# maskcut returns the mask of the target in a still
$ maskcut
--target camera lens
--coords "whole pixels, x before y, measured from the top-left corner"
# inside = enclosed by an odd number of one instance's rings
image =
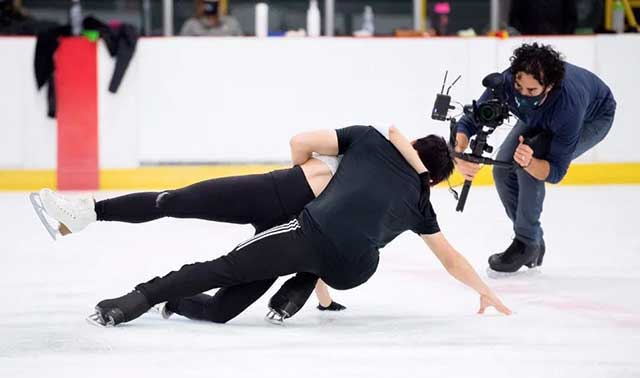
[[[489,104],[483,104],[478,108],[479,114],[479,118],[484,122],[489,122],[494,121],[497,115],[495,110],[494,107]]]

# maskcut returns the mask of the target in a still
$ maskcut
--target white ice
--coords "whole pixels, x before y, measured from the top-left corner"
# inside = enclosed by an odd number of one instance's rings
[[[264,322],[267,300],[273,289],[238,318],[223,326],[176,317],[166,321],[151,312],[130,323],[109,329],[91,326],[84,320],[99,300],[125,294],[136,284],[191,262],[213,259],[251,235],[250,227],[200,221],[167,219],[144,224],[97,223],[80,233],[53,242],[32,211],[26,193],[0,193],[0,377],[368,377],[580,377],[640,377],[640,187],[636,186],[606,186],[598,187],[549,187],[543,217],[548,252],[540,273],[499,280],[486,278],[487,256],[507,247],[513,234],[493,188],[472,188],[466,211],[461,214],[454,211],[455,204],[446,190],[434,190],[433,200],[444,234],[468,259],[515,313],[511,316],[477,315],[478,295],[450,277],[417,236],[407,232],[382,251],[380,267],[372,280],[353,290],[333,293],[335,299],[349,308],[341,313],[321,313],[314,308],[317,302],[313,297],[303,310],[281,327]],[[115,193],[97,193],[99,199]]]

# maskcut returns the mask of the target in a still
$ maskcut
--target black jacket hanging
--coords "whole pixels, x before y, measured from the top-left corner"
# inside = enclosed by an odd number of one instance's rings
[[[105,42],[110,55],[116,58],[116,63],[109,86],[109,92],[116,93],[121,83],[135,51],[139,35],[134,27],[128,24],[123,24],[115,30],[93,17],[87,17],[83,22],[83,29],[88,30],[98,30],[101,37]],[[38,34],[34,62],[34,69],[38,90],[48,83],[48,108],[47,115],[55,119],[56,109],[54,73],[55,68],[53,57],[59,45],[59,38],[71,35],[71,29],[69,25],[53,28]]]
[[[139,34],[134,26],[127,24],[123,24],[119,27],[115,29],[111,28],[99,20],[93,17],[86,17],[83,22],[83,28],[89,30],[95,30],[99,31],[101,37],[105,42],[110,55],[116,58],[116,63],[109,87],[109,92],[116,93],[120,85],[135,51]]]

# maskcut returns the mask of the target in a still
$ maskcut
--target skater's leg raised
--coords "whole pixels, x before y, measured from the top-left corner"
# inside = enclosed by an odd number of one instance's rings
[[[188,218],[195,218],[208,220],[241,224],[258,223],[263,221],[263,214],[278,217],[283,216],[271,175],[267,174],[250,175],[220,178],[199,182],[180,189],[157,192],[136,193],[97,202],[96,211],[98,220],[137,223],[149,221],[163,217]]]

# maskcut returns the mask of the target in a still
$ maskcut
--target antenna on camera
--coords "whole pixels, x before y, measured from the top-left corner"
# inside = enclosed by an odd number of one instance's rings
[[[445,94],[444,90],[446,85],[448,75],[448,71],[446,69],[443,82],[441,92],[436,95],[436,98],[432,112],[431,119],[437,120],[444,121],[448,119],[448,111],[455,107],[450,106],[451,102],[451,97],[449,96],[449,92],[452,86],[460,79],[461,75],[449,86]]]
[[[448,73],[448,69],[447,71],[446,69],[445,74],[441,90],[441,92],[439,93],[444,94],[444,89],[446,84]],[[447,93],[448,95],[448,90]]]
[[[460,74],[448,88],[446,94],[448,95],[451,89],[458,81],[461,77],[461,75]],[[446,81],[446,77],[445,75],[445,79]],[[443,88],[444,90],[444,86],[443,84]]]
[[[506,167],[513,167],[513,161],[497,161],[482,155],[486,152],[491,153],[493,148],[487,142],[488,137],[509,115],[509,107],[503,95],[504,77],[499,73],[487,75],[482,82],[483,86],[491,90],[491,96],[481,102],[473,101],[472,105],[463,105],[464,114],[472,117],[478,128],[477,134],[470,141],[472,153],[455,152],[455,156],[460,159],[478,164],[495,165]],[[445,93],[448,75],[446,70],[441,92],[436,94],[436,99],[433,107],[431,119],[450,122],[449,145],[454,149],[456,144],[457,122],[455,116],[449,117],[448,112],[454,108],[451,104],[450,89],[460,80],[461,74],[450,84]],[[472,182],[466,179],[459,197],[456,197],[457,203],[456,211],[463,211]]]

